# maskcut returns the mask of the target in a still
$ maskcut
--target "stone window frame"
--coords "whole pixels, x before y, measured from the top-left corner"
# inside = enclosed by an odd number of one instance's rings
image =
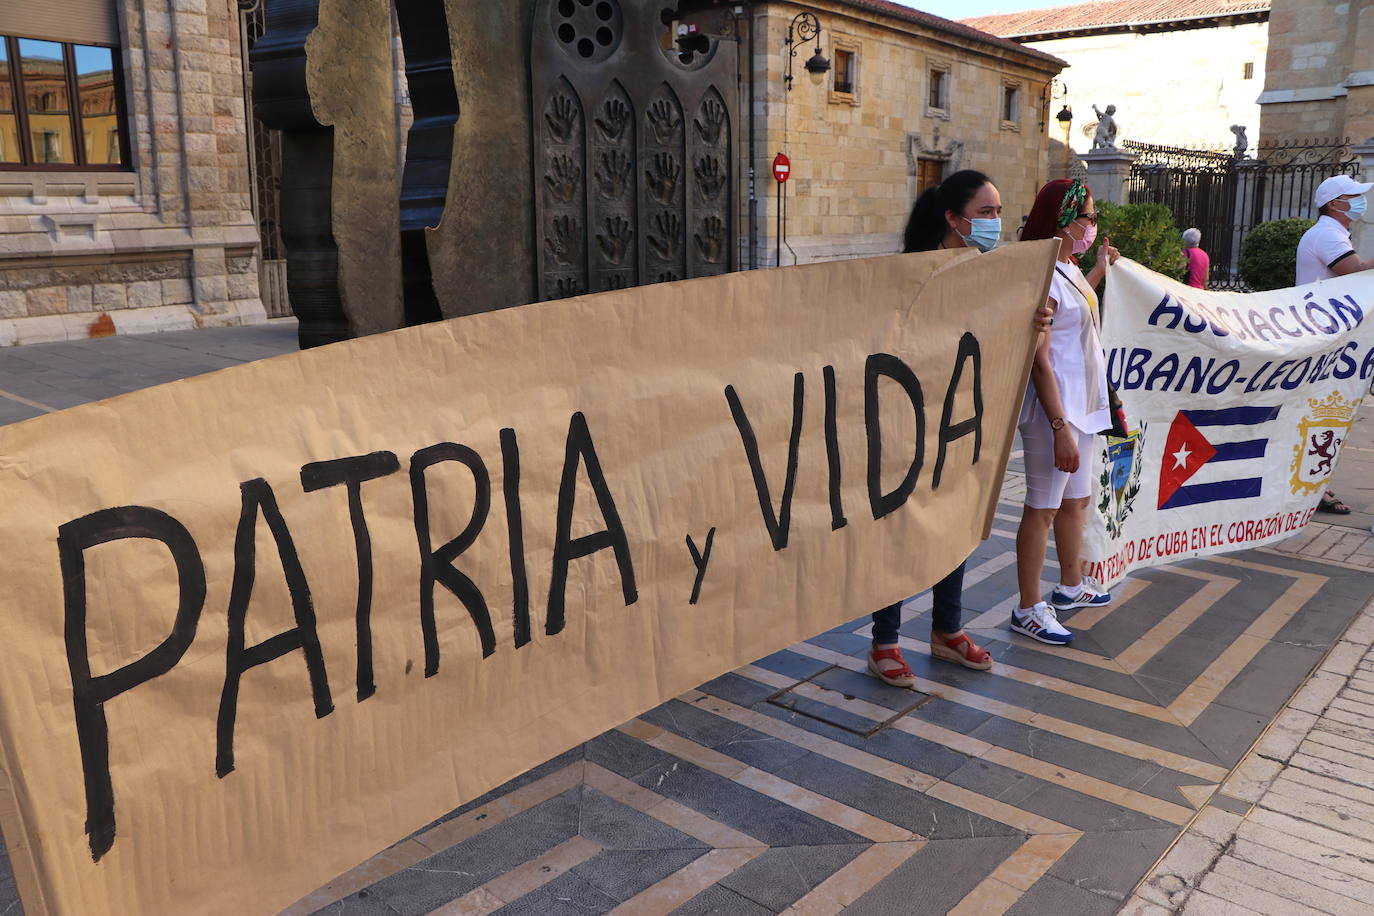
[[[1000,82],[997,103],[1001,130],[1019,132],[1021,128],[1020,122],[1024,112],[1024,106],[1022,101],[1025,91],[1025,81],[1004,77]],[[1013,92],[1011,118],[1007,117],[1006,105],[1008,89]]]
[[[953,95],[953,63],[947,59],[927,57],[925,62],[924,99],[926,117],[950,120],[951,114],[951,99]],[[932,105],[930,99],[933,88],[932,81],[932,74],[938,72],[944,75],[939,100],[940,105]]]
[[[1252,80],[1254,77],[1254,68],[1255,66],[1253,61],[1243,62],[1242,75],[1242,80]]]
[[[837,68],[832,67],[829,85],[829,103],[834,104],[846,104],[858,106],[861,100],[860,83],[862,72],[862,43],[857,39],[849,36],[832,33],[832,49],[836,55],[842,51],[851,55],[850,85],[851,91],[843,92],[836,89]]]
[[[128,75],[121,46],[83,41],[66,41],[54,39],[38,39],[62,46],[68,97],[68,114],[71,125],[74,163],[14,162],[0,162],[0,174],[17,172],[35,174],[72,173],[102,173],[110,175],[126,175],[135,171],[132,160],[134,142],[129,111]],[[101,48],[110,52],[112,65],[112,90],[116,105],[115,129],[118,133],[120,163],[85,163],[84,126],[80,109],[81,95],[76,71],[75,56],[77,47]],[[6,59],[0,66],[7,67],[21,147],[21,155],[27,153],[32,156],[32,137],[28,121],[27,101],[22,90],[20,42],[24,37],[5,33],[0,35],[0,44],[4,45]]]

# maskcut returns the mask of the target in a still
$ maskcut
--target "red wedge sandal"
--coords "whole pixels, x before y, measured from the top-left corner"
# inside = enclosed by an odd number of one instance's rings
[[[908,666],[898,648],[872,649],[868,657],[868,669],[880,680],[887,684],[895,687],[910,688],[914,686],[916,681],[914,672]],[[882,662],[889,662],[885,667]]]
[[[955,663],[971,669],[980,670],[990,670],[993,665],[992,656],[988,651],[976,645],[963,633],[953,637],[932,633],[931,638],[931,656]]]

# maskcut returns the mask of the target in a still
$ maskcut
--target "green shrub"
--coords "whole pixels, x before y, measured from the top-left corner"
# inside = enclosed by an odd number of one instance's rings
[[[1121,254],[1154,271],[1181,281],[1185,278],[1187,261],[1182,251],[1183,245],[1180,231],[1175,227],[1173,211],[1165,205],[1152,203],[1117,205],[1107,201],[1097,201],[1096,205],[1099,216],[1098,239],[1108,238]],[[1085,273],[1091,269],[1101,248],[1099,244],[1081,259],[1080,266]]]
[[[1250,288],[1257,291],[1292,287],[1295,283],[1296,249],[1303,233],[1314,224],[1313,220],[1294,218],[1265,222],[1253,228],[1243,242],[1238,266],[1241,277]]]

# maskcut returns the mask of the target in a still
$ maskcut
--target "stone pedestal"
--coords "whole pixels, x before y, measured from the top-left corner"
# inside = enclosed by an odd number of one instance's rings
[[[1244,234],[1258,224],[1271,219],[1268,203],[1260,199],[1266,191],[1262,180],[1263,170],[1259,161],[1244,155],[1234,162],[1235,188],[1232,208],[1228,263],[1222,265],[1232,281],[1238,276],[1240,254]],[[1212,253],[1213,275],[1217,275],[1219,257]],[[1255,219],[1256,207],[1262,207],[1259,219]],[[1202,248],[1208,249],[1208,240],[1204,238]],[[1214,246],[1209,253],[1216,251]]]
[[[1118,148],[1094,149],[1081,155],[1086,167],[1087,175],[1086,181],[1096,201],[1109,201],[1115,204],[1124,204],[1128,202],[1126,184],[1132,165],[1137,157],[1134,153]]]

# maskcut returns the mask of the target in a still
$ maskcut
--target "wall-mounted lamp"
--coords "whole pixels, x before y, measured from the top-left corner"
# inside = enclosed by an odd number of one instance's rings
[[[1069,105],[1065,102],[1055,117],[1063,131],[1064,159],[1064,175],[1068,177],[1072,174],[1073,154],[1071,146],[1071,126],[1073,119],[1073,113]],[[1056,79],[1046,86],[1045,107],[1044,111],[1048,112],[1052,100],[1058,98],[1064,98],[1068,95],[1067,86]]]
[[[1066,85],[1060,80],[1056,78],[1046,84],[1042,95],[1041,118],[1041,127],[1043,131],[1047,125],[1048,117],[1054,100],[1065,99],[1068,93]],[[1072,119],[1072,112],[1066,102],[1055,118],[1062,124]]]
[[[823,55],[820,43],[821,24],[815,14],[807,11],[798,14],[790,23],[786,41],[789,51],[785,80],[787,90],[791,91],[793,82],[793,63],[800,45],[814,38],[816,42],[814,54],[804,64],[805,71],[819,77],[830,70],[831,62]]]

